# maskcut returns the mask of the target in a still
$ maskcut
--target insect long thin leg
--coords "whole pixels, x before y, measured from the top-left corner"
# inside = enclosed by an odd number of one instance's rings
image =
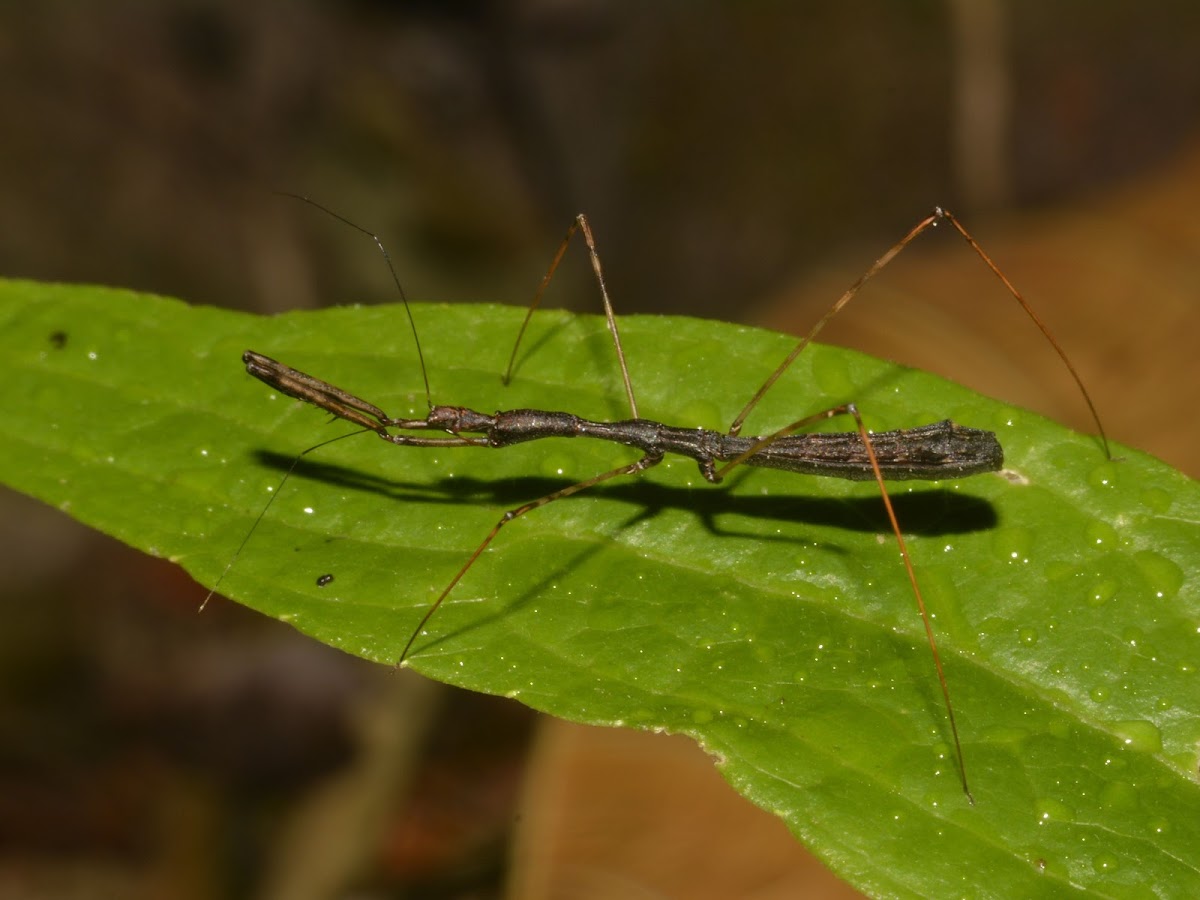
[[[1041,332],[1069,371],[1077,386],[1091,414],[1106,455],[1109,459],[1113,458],[1105,430],[1095,405],[1082,379],[1062,347],[1046,325],[1008,278],[999,268],[976,240],[950,211],[938,208],[935,212],[940,218],[950,222],[991,271],[995,274]]]
[[[773,442],[816,422],[842,415],[852,416],[864,445],[892,529],[898,546],[925,630],[943,696],[954,744],[962,787],[970,803],[975,804],[967,780],[964,758],[948,686],[931,622],[908,549],[888,492],[872,440],[855,405],[851,402],[800,419],[759,440],[744,452],[715,471],[709,479],[717,483],[732,469]]]
[[[396,663],[397,668],[403,665],[414,643],[436,611],[498,534],[505,525],[517,518],[557,500],[562,499],[614,478],[626,475],[635,475],[656,465],[662,461],[662,455],[649,454],[632,463],[621,466],[556,491],[505,512],[426,611],[406,643]]]
[[[519,347],[535,310],[540,306],[545,291],[560,263],[572,238],[578,230],[582,233],[586,243],[595,277],[600,290],[608,329],[613,339],[617,358],[630,407],[631,417],[638,418],[637,405],[614,311],[607,289],[601,263],[589,222],[585,214],[580,213],[567,231],[527,311],[517,336],[503,380],[503,384],[508,384],[515,366]]]
[[[734,435],[739,434],[745,420],[765,395],[801,353],[817,336],[823,329],[857,294],[864,284],[886,266],[913,240],[938,220],[936,212],[924,218],[871,265],[843,294],[816,323],[765,381],[738,415],[728,429],[728,433]]]
[[[916,599],[934,661],[935,667],[945,704],[953,738],[962,788],[971,806],[975,802],[969,787],[962,748],[948,686],[929,615],[916,576],[910,555],[881,472],[869,434],[855,405],[847,403],[846,410],[854,419],[871,461],[878,487],[903,560],[910,584]]]
[[[1105,430],[1095,405],[1077,370],[1058,341],[1041,318],[960,221],[948,210],[936,206],[931,214],[921,220],[863,273],[824,314],[768,377],[733,421],[728,430],[731,435],[739,434],[747,417],[795,360],[823,329],[858,293],[864,284],[890,263],[907,245],[928,229],[946,220],[953,226],[986,265],[999,279],[1008,291],[1038,328],[1067,368],[1092,416],[1106,456],[1113,459]]]
[[[510,383],[515,366],[519,348],[535,311],[540,307],[544,294],[557,269],[563,258],[572,238],[580,226],[577,218],[569,227],[553,257],[546,273],[541,281],[532,301],[527,309],[512,350],[502,383],[506,385]]]

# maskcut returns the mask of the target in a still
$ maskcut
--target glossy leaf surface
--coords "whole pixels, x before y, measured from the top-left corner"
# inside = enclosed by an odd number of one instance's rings
[[[971,808],[961,792],[932,663],[907,581],[873,485],[749,470],[714,488],[684,459],[539,510],[507,527],[419,638],[410,664],[429,677],[504,696],[575,721],[687,732],[709,750],[737,790],[778,815],[840,874],[867,891],[884,896],[1180,896],[1200,893],[1200,688],[1199,490],[1190,480],[1134,450],[1109,463],[1095,441],[928,375],[844,351],[812,347],[748,422],[747,431],[768,431],[809,412],[854,399],[876,431],[949,419],[997,432],[1006,450],[1007,473],[938,484],[899,484],[893,495],[938,632],[977,804]],[[239,355],[250,347],[348,389],[395,415],[424,415],[426,403],[406,321],[399,307],[348,308],[262,318],[113,290],[5,282],[0,287],[0,471],[5,482],[141,549],[176,560],[206,586],[216,581],[299,450],[352,429],[245,376]],[[558,439],[499,450],[393,448],[368,433],[307,454],[221,585],[222,592],[323,641],[381,663],[393,661],[425,609],[505,509],[634,458],[620,446]],[[484,306],[416,307],[435,402],[490,410],[534,405],[608,419],[628,416],[603,320],[557,313],[538,315],[511,387],[499,382],[523,310]],[[643,417],[723,429],[795,339],[761,331],[683,318],[629,317],[620,323]]]

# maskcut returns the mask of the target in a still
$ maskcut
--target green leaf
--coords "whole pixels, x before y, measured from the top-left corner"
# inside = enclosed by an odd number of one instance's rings
[[[855,399],[875,430],[946,419],[999,432],[1009,471],[942,484],[900,484],[893,495],[937,629],[977,805],[962,796],[929,648],[874,485],[748,470],[713,488],[686,459],[537,510],[504,528],[415,643],[412,668],[439,680],[506,696],[572,720],[693,734],[743,795],[777,814],[841,875],[870,893],[900,896],[1200,895],[1200,591],[1197,580],[1200,492],[1192,481],[1134,450],[1109,463],[1095,441],[930,376],[848,352],[814,346],[773,391],[746,427],[761,432],[842,401]],[[262,318],[114,290],[4,282],[0,284],[0,471],[7,483],[145,551],[177,561],[206,586],[216,582],[298,450],[352,429],[245,376],[239,355],[250,347],[354,392],[395,415],[424,416],[426,403],[404,312],[394,307],[328,310]],[[223,581],[221,592],[341,649],[386,663],[394,660],[420,616],[506,509],[635,458],[626,447],[583,441],[543,441],[497,450],[396,448],[368,434],[335,442],[306,456]],[[603,320],[557,313],[537,315],[512,386],[499,382],[523,310],[482,306],[416,306],[435,401],[485,410],[536,405],[603,419],[628,415]],[[751,329],[678,318],[627,317],[621,325],[642,415],[673,423],[723,428],[795,339]]]

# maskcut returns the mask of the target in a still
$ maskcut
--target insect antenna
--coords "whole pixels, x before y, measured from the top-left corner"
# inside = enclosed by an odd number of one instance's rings
[[[432,396],[427,370],[418,332],[410,305],[389,253],[377,234],[307,196],[284,191],[275,191],[278,195],[288,197],[305,203],[315,208],[372,239],[385,261],[406,313],[421,370],[428,407],[433,409]]]
[[[363,428],[358,430],[327,439],[300,452],[293,459],[282,477],[272,490],[267,501],[229,560],[199,606],[197,611],[202,612],[217,592],[266,515],[285,484],[294,472],[303,458],[309,453],[346,438],[364,433],[367,429]]]

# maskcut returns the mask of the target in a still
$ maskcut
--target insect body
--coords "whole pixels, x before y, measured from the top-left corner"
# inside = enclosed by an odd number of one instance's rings
[[[636,475],[660,463],[670,453],[695,459],[705,480],[717,484],[735,466],[767,467],[797,473],[876,482],[922,619],[942,692],[964,794],[971,799],[953,706],[925,601],[884,480],[953,479],[1000,469],[1004,459],[995,434],[946,422],[870,435],[852,402],[803,417],[771,433],[757,437],[740,437],[741,426],[759,401],[824,326],[855,295],[861,286],[925,229],[948,220],[1004,284],[1062,358],[1078,384],[1104,440],[1103,430],[1089,396],[1062,349],[1018,292],[956,219],[939,208],[915,227],[875,263],[832,307],[764,382],[726,432],[671,426],[639,416],[616,320],[587,218],[579,216],[567,233],[535,297],[516,342],[505,379],[511,375],[525,328],[573,235],[582,231],[597,279],[632,415],[629,419],[608,422],[588,420],[568,412],[521,408],[487,414],[463,407],[433,404],[426,379],[429,410],[424,418],[393,418],[375,405],[343,389],[251,350],[242,356],[247,372],[283,393],[312,404],[397,446],[430,448],[473,447],[496,449],[543,438],[587,438],[624,444],[641,452],[640,458],[529,501],[504,513],[427,609],[404,645],[397,664],[403,664],[434,614],[506,524],[541,507],[619,477]],[[843,433],[796,434],[810,425],[838,416],[851,416],[857,429]]]
[[[993,432],[959,426],[948,420],[920,427],[873,434],[874,464],[859,434],[846,432],[740,437],[705,429],[670,426],[647,418],[597,423],[566,412],[522,409],[487,414],[461,407],[435,406],[424,419],[390,418],[379,408],[321,380],[251,350],[242,355],[248,373],[272,387],[377,433],[385,441],[402,446],[472,446],[500,448],[543,438],[589,438],[623,444],[643,451],[648,468],[670,453],[695,459],[705,480],[718,484],[728,467],[717,470],[718,461],[859,481],[875,479],[877,470],[887,480],[933,480],[957,478],[999,470],[1003,464],[1003,451]],[[444,432],[454,437],[448,438],[393,434],[388,429]],[[819,415],[826,419],[842,408]]]

